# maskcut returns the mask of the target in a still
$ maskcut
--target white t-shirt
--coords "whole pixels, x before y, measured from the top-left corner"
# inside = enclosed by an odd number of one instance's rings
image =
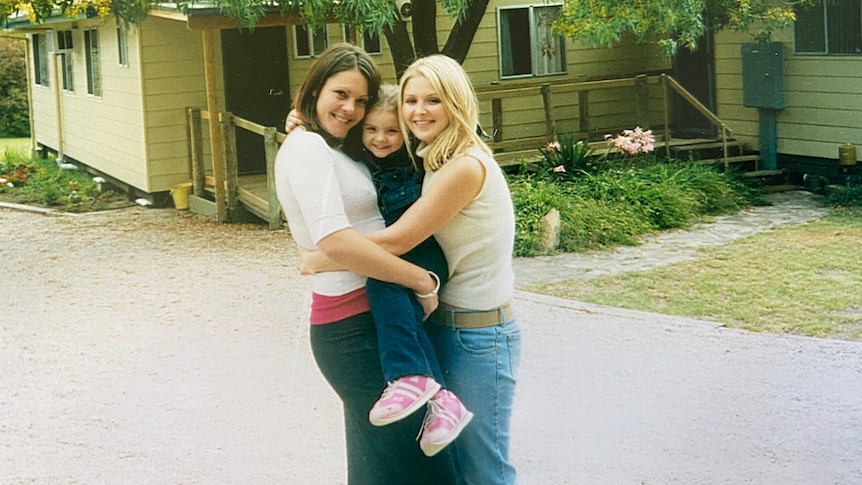
[[[351,227],[361,233],[368,233],[385,228],[384,222],[377,205],[377,195],[369,172],[366,167],[327,145],[323,138],[317,134],[296,128],[288,136],[279,149],[275,163],[275,179],[277,196],[288,220],[288,225],[294,239],[300,246],[310,249],[317,249],[317,243],[326,236],[343,229]],[[365,287],[366,277],[347,271],[317,273],[313,277],[313,291],[321,295],[338,296]]]

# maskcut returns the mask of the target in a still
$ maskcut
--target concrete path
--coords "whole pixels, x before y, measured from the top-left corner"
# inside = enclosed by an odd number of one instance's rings
[[[307,334],[308,284],[295,274],[296,260],[289,237],[253,227],[221,226],[177,211],[135,208],[111,213],[58,217],[0,209],[0,293],[4,301],[0,321],[0,484],[343,484],[344,462],[339,406],[310,357]],[[746,333],[706,322],[596,306],[520,292],[515,302],[523,331],[524,347],[513,427],[512,452],[523,484],[862,484],[862,343]],[[519,260],[519,279],[529,273]]]

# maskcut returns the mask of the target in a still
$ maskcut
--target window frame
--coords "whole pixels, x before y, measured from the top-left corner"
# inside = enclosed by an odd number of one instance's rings
[[[380,36],[372,33],[368,30],[363,31],[361,42],[357,42],[357,37],[358,31],[354,28],[343,24],[343,38],[345,42],[361,47],[368,55],[382,55],[382,44]],[[375,41],[377,45],[377,49],[373,51],[368,50],[368,44]]]
[[[68,29],[55,31],[57,53],[60,57],[61,83],[62,91],[70,93],[74,93],[74,71],[72,55],[74,51],[73,31]]]
[[[560,51],[560,56],[561,71],[539,73],[538,60],[541,55],[538,48],[538,28],[536,11],[539,9],[554,8],[558,10],[563,6],[558,3],[545,3],[539,4],[497,6],[497,30],[499,73],[501,79],[518,79],[538,77],[568,75],[567,44],[565,37],[554,33],[554,38]],[[530,72],[521,74],[505,74],[504,41],[503,16],[508,12],[517,10],[526,10],[528,15],[528,23],[530,42]]]
[[[294,57],[298,59],[303,59],[316,58],[321,52],[327,48],[329,44],[328,33],[328,25],[326,24],[312,30],[310,25],[302,24],[293,25]],[[299,39],[303,36],[303,32],[299,32],[302,28],[306,37],[304,45],[308,47],[308,53],[302,53],[299,51],[300,47]],[[318,51],[315,46],[316,34],[323,33],[323,47]]]
[[[830,18],[852,19],[852,15],[830,15],[830,6],[828,0],[821,0],[813,7],[819,7],[819,12],[813,13],[818,17],[810,19],[804,17],[808,12],[804,9],[799,9],[796,13],[796,19],[793,30],[793,46],[794,54],[808,56],[857,56],[862,55],[862,6],[856,3],[856,23],[850,28],[856,31],[844,33],[842,28],[846,28],[847,24],[832,25],[830,29]],[[800,30],[809,25],[811,21],[822,21],[821,30],[814,35],[823,36],[814,40],[822,44],[822,50],[799,50],[808,47],[800,45]],[[835,52],[830,45],[830,36],[849,38],[851,43],[855,41],[854,52]],[[848,8],[843,4],[841,7]]]
[[[99,35],[99,31],[98,27],[84,29],[85,60],[87,77],[87,94],[98,98],[102,97],[101,55],[100,52]]]
[[[118,56],[118,64],[120,67],[127,68],[129,67],[128,40],[128,30],[121,25],[117,27],[117,34]]]
[[[48,44],[47,33],[34,33],[32,37],[34,66],[34,84],[40,86],[47,88],[51,86],[49,75],[49,67],[50,58],[48,50]]]

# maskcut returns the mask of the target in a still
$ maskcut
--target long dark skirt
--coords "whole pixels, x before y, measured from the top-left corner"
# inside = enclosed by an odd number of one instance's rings
[[[348,485],[435,485],[455,483],[453,456],[447,448],[429,459],[421,451],[416,440],[424,415],[424,408],[401,421],[380,427],[372,426],[368,419],[368,412],[379,397],[386,385],[380,365],[375,327],[371,313],[367,312],[338,322],[322,325],[312,325],[310,331],[312,349],[319,369],[342,401],[345,423],[348,476]]]

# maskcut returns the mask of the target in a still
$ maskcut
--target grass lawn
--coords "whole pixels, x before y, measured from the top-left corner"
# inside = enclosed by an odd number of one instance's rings
[[[573,280],[551,284],[541,283],[530,285],[529,291],[598,304],[673,315],[686,316],[721,322],[729,326],[748,330],[862,341],[862,245],[862,212],[845,209],[835,209],[821,221],[760,234],[719,247],[704,249],[699,259],[644,272],[637,272],[586,280]]]
[[[26,153],[30,146],[30,138],[0,138],[0,156],[1,158],[6,151],[13,151],[17,152]]]

